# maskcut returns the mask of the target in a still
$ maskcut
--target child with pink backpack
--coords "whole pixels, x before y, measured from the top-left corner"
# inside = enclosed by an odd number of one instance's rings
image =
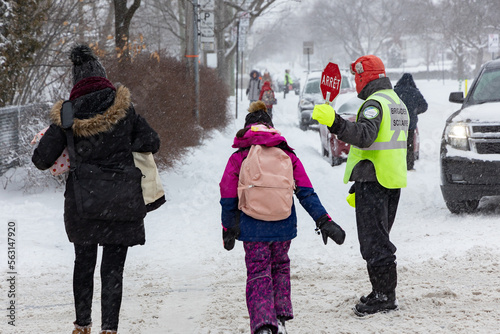
[[[256,101],[250,105],[244,128],[238,131],[234,140],[233,147],[238,149],[229,159],[220,183],[224,249],[232,250],[236,239],[243,242],[247,272],[246,298],[252,334],[286,334],[285,321],[293,319],[290,278],[290,260],[288,256],[291,240],[297,236],[297,218],[293,198],[294,193],[300,203],[314,220],[318,234],[321,233],[325,246],[329,237],[340,245],[345,240],[345,232],[329,216],[316,194],[301,162],[279,131],[275,129],[263,101]]]

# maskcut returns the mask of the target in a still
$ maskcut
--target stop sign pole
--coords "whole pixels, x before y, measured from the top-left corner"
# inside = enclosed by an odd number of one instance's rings
[[[339,68],[337,64],[329,62],[325,68],[322,73],[321,79],[320,86],[321,91],[326,104],[331,103],[338,95],[340,90],[342,77]]]

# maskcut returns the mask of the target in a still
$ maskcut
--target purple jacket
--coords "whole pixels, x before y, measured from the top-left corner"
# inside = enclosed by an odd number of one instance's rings
[[[327,213],[314,190],[303,166],[299,159],[287,144],[286,139],[277,132],[257,131],[248,130],[243,137],[234,139],[233,147],[239,149],[229,159],[220,183],[222,214],[221,213],[222,225],[227,228],[240,224],[240,235],[238,239],[242,241],[286,241],[295,238],[297,234],[297,218],[294,204],[292,208],[292,213],[288,218],[278,221],[264,221],[253,218],[238,210],[238,198],[237,189],[240,169],[242,162],[247,156],[251,145],[279,146],[290,156],[293,166],[293,173],[296,185],[295,195],[303,207],[315,221],[323,215]]]

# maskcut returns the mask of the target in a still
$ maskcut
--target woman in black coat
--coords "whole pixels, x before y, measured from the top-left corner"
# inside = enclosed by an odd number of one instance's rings
[[[117,88],[106,78],[106,73],[99,61],[88,46],[81,45],[73,48],[70,57],[73,63],[73,87],[69,99],[72,103],[74,118],[72,129],[76,154],[80,163],[107,168],[135,168],[132,152],[149,152],[156,153],[159,149],[160,141],[158,135],[148,124],[145,119],[135,113],[129,91],[124,85]],[[98,244],[103,246],[101,269],[102,295],[101,306],[102,318],[101,333],[116,333],[122,294],[123,271],[128,247],[145,244],[145,233],[143,219],[124,221],[93,219],[85,219],[78,213],[74,190],[74,183],[71,169],[66,185],[64,211],[65,228],[70,242],[74,243],[75,253],[75,262],[73,278],[73,285],[76,314],[75,328],[73,334],[90,333],[94,270],[96,265]],[[36,167],[43,170],[50,168],[68,144],[68,137],[61,125],[60,112],[64,101],[59,101],[53,107],[50,114],[52,123],[35,150],[32,159]],[[110,197],[114,196],[112,189],[101,189],[96,187],[95,192],[106,192]],[[132,202],[124,199],[123,204],[124,208]],[[142,206],[137,210],[145,210]]]
[[[394,87],[394,90],[398,95],[407,107],[410,119],[407,142],[407,170],[414,170],[415,153],[414,155],[414,136],[418,120],[418,115],[426,111],[428,107],[428,105],[425,99],[417,87],[410,73],[404,73]]]

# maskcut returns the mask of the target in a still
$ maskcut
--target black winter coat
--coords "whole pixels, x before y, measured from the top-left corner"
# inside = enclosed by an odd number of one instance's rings
[[[416,86],[412,76],[410,73],[405,73],[400,79],[395,86],[394,90],[407,107],[410,118],[409,130],[415,130],[417,127],[418,119],[418,115],[426,111],[428,107],[428,105],[425,99]]]
[[[73,130],[76,153],[83,163],[87,163],[110,167],[134,166],[132,152],[150,152],[155,153],[159,150],[160,141],[158,135],[148,124],[145,119],[136,114],[131,102],[129,89],[121,85],[116,91],[108,88],[85,95],[73,100],[74,118]],[[143,220],[127,222],[82,219],[77,214],[72,177],[68,177],[65,191],[64,220],[67,234],[70,241],[77,244],[113,244],[129,246],[145,243],[145,233]],[[63,101],[59,101],[53,107],[50,114],[52,123],[41,140],[33,155],[32,160],[36,167],[43,170],[50,168],[63,151],[67,144],[67,138],[65,132],[61,127],[60,111]]]

